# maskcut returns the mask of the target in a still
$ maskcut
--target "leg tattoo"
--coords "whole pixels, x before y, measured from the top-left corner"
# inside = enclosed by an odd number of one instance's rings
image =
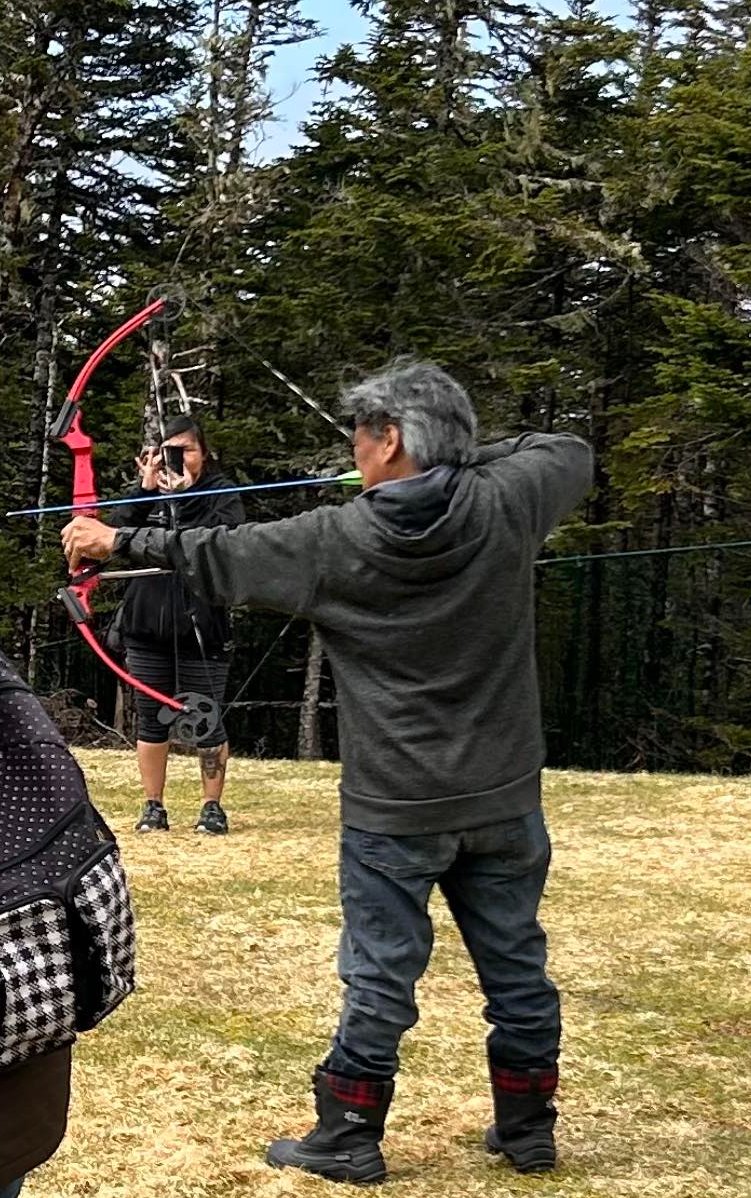
[[[199,754],[201,772],[202,776],[205,781],[212,780],[223,779],[226,768],[226,763],[224,759],[223,746],[218,746],[199,749]]]
[[[204,803],[211,802],[217,803],[221,801],[225,780],[226,769],[229,756],[229,747],[226,740],[222,745],[199,748],[198,753],[200,764]]]

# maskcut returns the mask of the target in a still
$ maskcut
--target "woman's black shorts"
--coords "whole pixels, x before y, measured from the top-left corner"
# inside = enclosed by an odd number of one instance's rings
[[[127,668],[133,676],[171,697],[178,693],[195,692],[210,696],[221,705],[224,699],[230,663],[227,658],[213,659],[179,658],[147,649],[129,647],[126,652]],[[138,739],[148,743],[165,743],[169,738],[170,726],[160,723],[157,717],[162,705],[137,690],[135,696],[138,721]],[[227,741],[227,734],[221,718],[218,726],[201,744],[206,747],[215,747]]]

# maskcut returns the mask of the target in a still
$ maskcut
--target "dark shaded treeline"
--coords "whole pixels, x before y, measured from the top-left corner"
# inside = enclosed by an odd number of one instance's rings
[[[751,66],[746,7],[729,3],[640,4],[625,31],[581,1],[561,17],[485,0],[400,0],[356,5],[370,19],[367,45],[343,48],[316,67],[325,91],[296,147],[281,161],[259,164],[254,146],[269,108],[265,72],[279,45],[314,32],[291,0],[211,7],[183,0],[162,5],[30,5],[0,18],[0,307],[7,446],[0,468],[12,506],[66,497],[70,467],[62,451],[44,455],[44,420],[84,355],[159,279],[179,279],[190,297],[187,312],[172,334],[173,363],[197,367],[183,378],[228,471],[240,481],[339,468],[348,462],[344,441],[261,364],[266,358],[330,408],[343,381],[402,352],[430,356],[454,371],[475,397],[485,439],[529,428],[575,430],[593,440],[598,462],[596,491],[545,552],[587,554],[745,538],[749,511],[748,285],[750,268]],[[540,658],[552,763],[591,767],[745,770],[748,765],[751,643],[747,614],[748,553],[713,552],[543,567],[539,577]],[[111,719],[112,686],[67,638],[65,622],[49,598],[62,574],[55,523],[6,526],[2,549],[2,642],[28,664],[43,691],[71,685],[99,698],[102,714]],[[107,362],[87,403],[87,424],[97,438],[103,491],[119,492],[140,439],[147,383],[143,339]],[[294,626],[276,647],[242,699],[297,704],[304,689],[309,630]],[[297,744],[299,707],[274,706],[233,712],[235,744],[243,751],[288,754]],[[282,628],[274,617],[239,615],[235,689]],[[249,502],[252,520],[293,513],[317,497],[292,495]],[[324,751],[335,752],[332,708],[321,709]],[[324,672],[323,702],[333,698]]]

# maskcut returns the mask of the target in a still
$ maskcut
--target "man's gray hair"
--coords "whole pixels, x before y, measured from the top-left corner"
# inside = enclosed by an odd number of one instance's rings
[[[459,466],[468,462],[475,445],[477,419],[468,394],[445,370],[431,362],[400,358],[345,392],[341,402],[343,412],[354,419],[355,425],[363,425],[375,436],[379,436],[387,424],[392,423],[399,427],[405,452],[414,460],[421,470],[427,470],[439,465]]]

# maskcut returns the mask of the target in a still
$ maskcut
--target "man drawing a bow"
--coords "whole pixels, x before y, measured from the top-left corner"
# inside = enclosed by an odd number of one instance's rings
[[[355,423],[354,454],[365,491],[353,502],[270,523],[184,531],[109,529],[94,519],[75,518],[62,533],[70,564],[119,552],[134,564],[175,568],[206,602],[263,607],[300,615],[318,625],[337,683],[341,756],[341,892],[343,924],[339,966],[345,989],[344,1008],[327,1057],[314,1073],[318,1123],[304,1139],[273,1142],[267,1160],[277,1167],[296,1166],[338,1181],[375,1182],[386,1176],[380,1146],[397,1070],[400,1037],[418,1018],[413,989],[428,965],[434,936],[426,906],[434,885],[440,886],[472,958],[486,999],[489,1065],[495,1118],[485,1137],[490,1153],[503,1153],[519,1172],[546,1171],[555,1166],[553,1097],[558,1079],[560,1020],[557,990],[546,974],[546,939],[536,917],[549,865],[550,844],[541,809],[540,776],[544,753],[534,652],[533,564],[543,540],[583,497],[592,483],[592,452],[571,434],[528,434],[476,449],[476,417],[465,390],[443,370],[431,364],[400,361],[353,388],[342,402]]]

